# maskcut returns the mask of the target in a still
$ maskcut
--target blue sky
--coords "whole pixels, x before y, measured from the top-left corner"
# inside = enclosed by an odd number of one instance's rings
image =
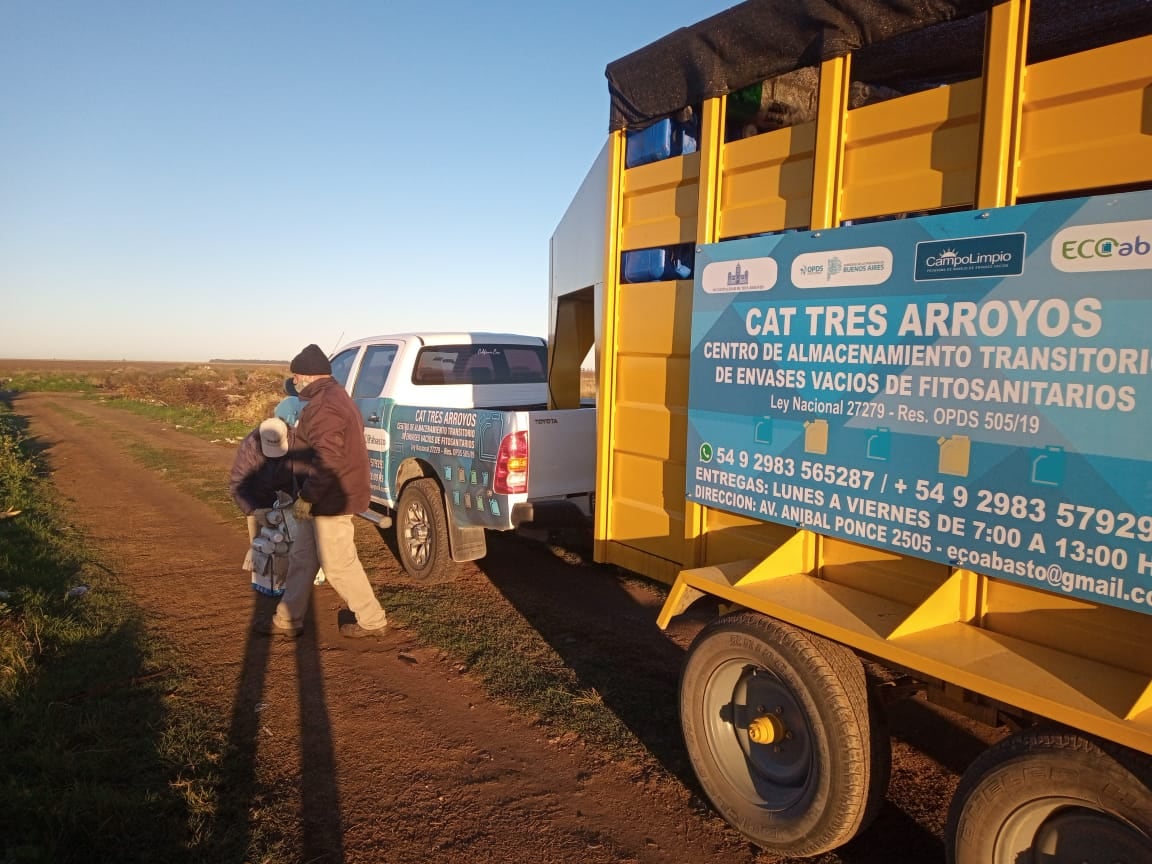
[[[0,0],[0,357],[205,361],[212,358],[288,359],[310,341],[332,351],[340,340],[402,330],[487,329],[547,335],[548,240],[606,137],[609,105],[604,67],[669,32],[735,4],[729,0],[586,0],[580,3],[371,2],[363,0]]]

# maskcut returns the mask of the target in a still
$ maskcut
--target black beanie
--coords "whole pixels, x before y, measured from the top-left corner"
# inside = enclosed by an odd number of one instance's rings
[[[326,356],[320,347],[315,344],[311,344],[306,347],[291,361],[290,372],[305,375],[331,375],[331,366]]]

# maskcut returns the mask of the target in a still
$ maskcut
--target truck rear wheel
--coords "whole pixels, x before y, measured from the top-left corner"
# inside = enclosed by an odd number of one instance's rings
[[[1056,864],[1135,864],[1152,861],[1152,795],[1146,758],[1132,753],[1129,760],[1075,734],[1030,731],[1009,737],[982,754],[966,771],[951,804],[946,831],[949,864],[1017,864],[1023,860]]]
[[[402,565],[410,577],[419,582],[427,584],[450,581],[454,575],[449,546],[445,510],[440,489],[435,480],[426,477],[409,481],[403,486],[398,503],[395,523],[398,550]]]
[[[759,846],[784,855],[813,856],[846,843],[870,822],[882,804],[890,772],[890,743],[859,659],[847,648],[776,620],[745,611],[722,618],[702,630],[691,647],[681,676],[680,697],[681,720],[688,753],[702,787],[721,815]]]

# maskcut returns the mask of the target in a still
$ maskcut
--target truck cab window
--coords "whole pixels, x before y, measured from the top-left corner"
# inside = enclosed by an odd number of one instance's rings
[[[352,394],[353,399],[366,398],[373,398],[379,396],[383,389],[397,352],[396,345],[379,345],[368,347],[361,363]]]
[[[449,345],[431,346],[422,350],[413,373],[413,382],[419,384],[451,384],[464,385],[526,383],[544,383],[546,379],[546,364],[547,350],[544,345],[511,345],[489,343],[483,344]]]
[[[332,375],[342,386],[346,386],[351,368],[359,349],[357,348],[351,348],[338,354],[331,359]]]

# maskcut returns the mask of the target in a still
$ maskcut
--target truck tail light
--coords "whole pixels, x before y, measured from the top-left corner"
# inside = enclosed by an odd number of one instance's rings
[[[494,492],[501,494],[523,493],[527,491],[528,461],[528,440],[526,431],[518,431],[505,436],[501,442],[497,456],[494,481]]]

